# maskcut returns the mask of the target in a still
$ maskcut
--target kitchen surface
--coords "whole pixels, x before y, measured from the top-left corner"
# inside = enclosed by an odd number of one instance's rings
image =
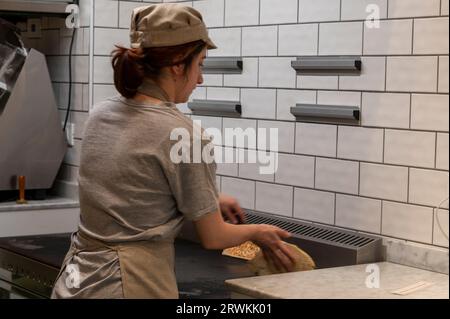
[[[51,235],[4,238],[0,239],[0,298],[5,299],[34,298],[50,298],[51,289],[58,273],[65,255],[69,248],[70,242],[70,234],[55,234]],[[175,242],[176,256],[176,266],[177,282],[181,299],[230,299],[231,292],[225,286],[224,281],[233,278],[239,278],[251,276],[251,272],[243,261],[233,258],[222,256],[220,252],[206,251],[196,243],[180,239]]]
[[[80,219],[79,177],[82,145],[87,120],[99,103],[118,94],[111,65],[111,53],[115,45],[130,47],[131,13],[138,7],[164,3],[184,4],[198,10],[217,49],[208,51],[202,67],[203,79],[186,102],[175,105],[184,116],[200,124],[214,139],[217,190],[236,199],[245,212],[248,224],[270,224],[292,233],[287,242],[298,246],[314,260],[317,269],[257,277],[244,259],[225,256],[220,252],[203,249],[192,223],[186,222],[176,242],[176,276],[181,299],[449,299],[449,0],[204,0],[182,1],[118,0],[0,0],[0,299],[49,298],[51,289],[70,242],[70,234],[77,230]]]
[[[360,265],[323,269],[269,276],[227,280],[226,284],[233,293],[232,298],[278,299],[449,299],[449,281],[448,275],[438,273],[386,262],[367,265]],[[380,281],[376,286],[371,283],[373,270],[377,270]]]

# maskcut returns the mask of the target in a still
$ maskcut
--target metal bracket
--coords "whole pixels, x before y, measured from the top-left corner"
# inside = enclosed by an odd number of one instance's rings
[[[360,120],[360,111],[359,107],[355,106],[347,106],[325,105],[303,104],[297,104],[296,107],[291,107],[291,112],[297,119],[309,121],[321,121],[330,122],[331,120],[335,121],[354,122]]]
[[[241,74],[243,69],[243,62],[242,58],[238,57],[223,58],[221,57],[209,57],[204,60],[203,73],[206,74]]]
[[[241,103],[236,101],[231,101],[209,100],[194,100],[188,103],[188,107],[194,114],[198,115],[202,115],[225,116],[238,117],[242,115],[242,110]]]
[[[362,64],[361,57],[337,56],[339,57],[300,57],[296,60],[291,62],[291,66],[297,71],[297,74],[308,75],[341,75],[339,74],[348,75],[355,75],[360,74],[362,68]]]

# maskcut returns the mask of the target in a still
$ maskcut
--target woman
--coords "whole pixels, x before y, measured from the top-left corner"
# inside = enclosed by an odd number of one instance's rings
[[[207,50],[216,48],[210,39],[200,14],[192,8],[176,4],[159,4],[135,9],[132,16],[131,31],[131,49],[119,47],[113,53],[114,83],[121,96],[97,104],[91,113],[87,124],[83,141],[79,175],[79,189],[81,217],[78,231],[73,235],[71,247],[66,257],[52,294],[53,298],[179,298],[174,270],[174,240],[185,218],[194,222],[203,246],[207,249],[224,249],[251,240],[261,246],[267,257],[272,259],[278,266],[290,270],[293,265],[292,253],[281,239],[290,236],[287,232],[270,225],[238,225],[224,222],[222,214],[234,223],[244,219],[242,210],[234,198],[218,194],[215,184],[215,163],[176,163],[170,158],[171,150],[178,142],[170,138],[172,130],[181,128],[193,133],[193,122],[176,108],[176,103],[185,103],[196,86],[203,82],[201,68]],[[202,140],[201,146],[205,147],[211,140]]]

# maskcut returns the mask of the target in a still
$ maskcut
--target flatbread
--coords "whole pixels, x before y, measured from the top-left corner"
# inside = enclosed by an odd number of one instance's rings
[[[241,259],[248,260],[252,260],[260,250],[260,249],[257,245],[250,241],[248,241],[238,246],[230,248],[228,248],[222,251],[222,255],[228,256]]]
[[[287,271],[279,271],[272,262],[268,262],[264,257],[262,251],[259,251],[253,259],[248,262],[249,267],[256,275],[261,276],[275,274],[283,273]],[[315,262],[313,260],[308,254],[295,245],[286,243],[287,245],[291,247],[295,255],[295,262],[293,271],[303,271],[312,270],[316,268]]]

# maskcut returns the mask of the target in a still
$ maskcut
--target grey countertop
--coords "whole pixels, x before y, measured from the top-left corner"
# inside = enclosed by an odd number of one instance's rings
[[[235,293],[255,298],[309,299],[373,299],[422,298],[426,299],[449,298],[449,279],[447,275],[387,262],[373,264],[380,272],[372,272],[364,265],[360,265],[321,269],[310,271],[289,273],[276,275],[227,280],[226,285]],[[427,282],[428,286],[406,295],[396,295],[392,292],[413,285],[421,282]],[[368,288],[365,282],[375,277],[379,273],[379,288]]]
[[[20,211],[35,210],[47,209],[70,208],[74,208],[79,207],[79,202],[76,200],[68,198],[55,197],[53,198],[49,198],[45,200],[29,200],[27,204],[20,205],[13,201],[4,202],[0,203],[0,212]]]

